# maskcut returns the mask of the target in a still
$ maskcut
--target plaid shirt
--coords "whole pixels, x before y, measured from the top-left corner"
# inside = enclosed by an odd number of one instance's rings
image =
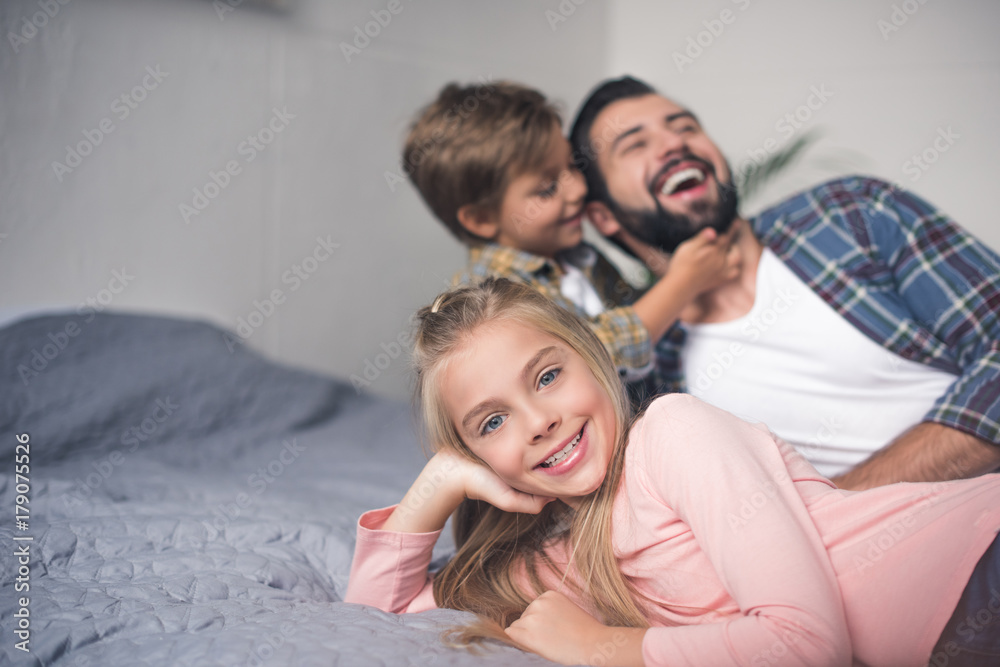
[[[528,285],[590,324],[591,328],[609,351],[622,377],[649,374],[653,363],[652,346],[646,329],[630,305],[641,294],[625,281],[611,263],[589,244],[580,244],[597,257],[591,266],[583,266],[579,268],[595,288],[604,305],[605,311],[592,317],[561,293],[561,279],[566,273],[558,261],[497,244],[488,243],[470,248],[469,261],[466,269],[456,274],[452,280],[453,285],[479,282],[488,277],[502,277]]]
[[[859,330],[898,356],[956,374],[957,379],[924,417],[924,421],[937,422],[1000,445],[1000,257],[935,208],[913,194],[882,181],[858,176],[830,181],[791,198],[749,220],[757,237],[815,292]],[[682,326],[676,326],[656,345],[657,367],[652,375],[658,392],[683,390],[684,384],[679,352],[685,336]]]

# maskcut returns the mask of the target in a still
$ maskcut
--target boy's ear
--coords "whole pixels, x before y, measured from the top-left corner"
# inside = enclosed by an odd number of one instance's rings
[[[595,201],[586,204],[586,213],[587,217],[594,226],[603,236],[612,237],[623,229],[609,208],[603,202]]]
[[[470,233],[480,238],[491,240],[499,233],[499,226],[496,216],[482,207],[473,204],[469,204],[459,208],[457,212],[457,217],[461,225]]]

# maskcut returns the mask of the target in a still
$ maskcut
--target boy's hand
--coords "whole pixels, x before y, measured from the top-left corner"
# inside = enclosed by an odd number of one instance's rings
[[[635,313],[646,329],[651,340],[658,340],[680,317],[682,312],[700,295],[724,283],[738,278],[742,268],[742,255],[741,246],[735,242],[740,226],[735,224],[724,234],[720,235],[712,228],[704,228],[695,236],[681,244],[674,252],[665,272],[633,305]]]
[[[667,272],[670,265],[671,255],[653,246],[638,241],[628,245],[636,257],[649,271],[657,279],[662,278]]]
[[[606,626],[575,604],[563,594],[555,591],[547,591],[533,601],[518,620],[505,629],[509,637],[520,645],[549,659],[564,664],[643,665],[641,647],[644,630],[632,628],[616,628]]]
[[[742,254],[739,246],[735,243],[736,225],[720,236],[713,228],[704,228],[695,236],[683,243],[675,250],[668,269],[669,273],[676,274],[689,287],[692,298],[738,277],[742,266]]]

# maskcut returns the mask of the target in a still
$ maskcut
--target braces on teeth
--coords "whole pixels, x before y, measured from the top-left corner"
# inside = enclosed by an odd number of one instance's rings
[[[540,467],[551,467],[569,453],[579,442],[582,436],[582,430],[577,436],[562,449],[551,456],[542,463]]]

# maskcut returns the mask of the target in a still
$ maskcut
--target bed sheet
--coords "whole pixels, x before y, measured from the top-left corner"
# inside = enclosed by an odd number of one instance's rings
[[[347,382],[278,365],[253,352],[234,335],[203,322],[140,315],[67,313],[27,319],[0,329],[0,488],[0,505],[10,518],[0,525],[2,589],[0,663],[67,667],[193,665],[549,665],[549,661],[502,646],[480,655],[445,647],[438,639],[442,630],[472,617],[450,609],[400,616],[341,602],[350,568],[357,518],[363,511],[397,502],[424,462],[410,405],[358,394]],[[30,436],[28,529],[18,531],[14,523],[16,435]],[[19,597],[29,597],[30,654],[16,649]],[[26,545],[30,554],[27,592],[16,591],[19,563],[13,551]],[[435,555],[446,558],[451,544],[443,537]]]

